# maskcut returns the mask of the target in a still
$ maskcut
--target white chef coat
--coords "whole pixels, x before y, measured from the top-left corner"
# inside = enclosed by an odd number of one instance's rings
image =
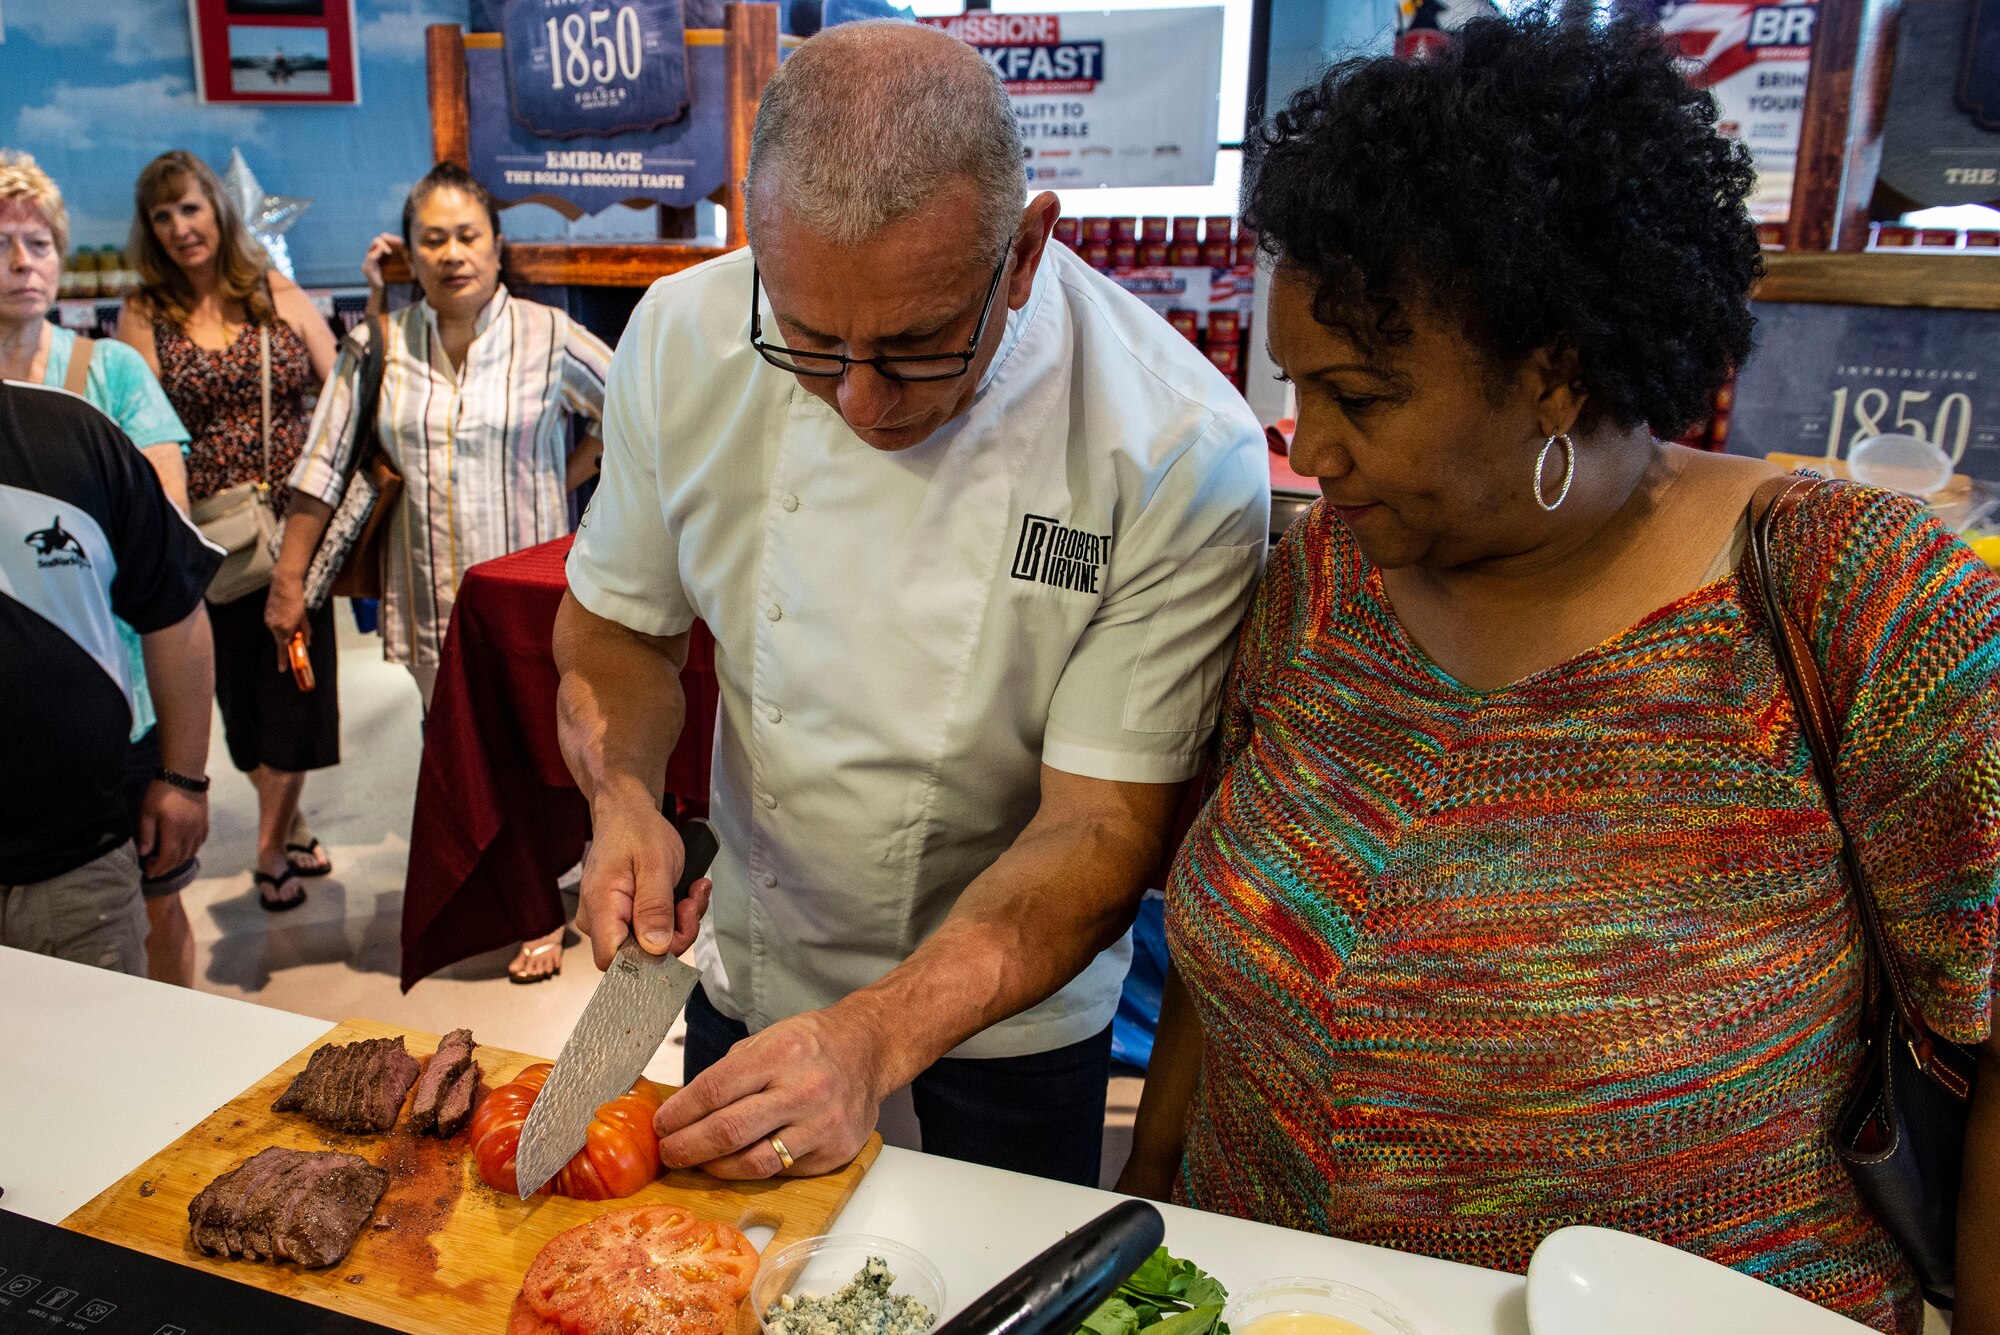
[[[606,391],[603,476],[567,565],[571,592],[592,612],[648,635],[680,634],[699,616],[715,634],[719,700],[711,815],[720,839],[711,909],[695,951],[714,1004],[753,1029],[832,1002],[883,977],[941,923],[964,888],[1010,846],[1039,806],[1039,765],[1116,782],[1174,783],[1194,775],[1266,542],[1269,498],[1263,432],[1239,395],[1178,332],[1059,244],[1052,244],[969,410],[920,445],[893,454],[873,450],[791,375],[765,363],[747,342],[751,257],[743,250],[657,281],[638,306],[615,354]],[[1126,941],[1102,954],[1058,994],[964,1043],[952,1056],[1002,1057],[1046,1051],[1094,1036],[1110,1022],[1130,957]]]

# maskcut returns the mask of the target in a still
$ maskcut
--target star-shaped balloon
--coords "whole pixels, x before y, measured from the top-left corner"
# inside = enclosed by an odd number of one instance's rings
[[[284,234],[310,206],[312,200],[266,194],[238,148],[233,148],[228,166],[221,179],[225,192],[234,203],[248,228],[265,249],[273,266],[289,278],[295,276]]]

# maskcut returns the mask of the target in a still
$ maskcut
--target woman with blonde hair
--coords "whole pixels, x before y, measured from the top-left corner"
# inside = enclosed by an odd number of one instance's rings
[[[256,483],[281,514],[287,499],[284,481],[304,446],[310,414],[306,401],[331,371],[335,354],[333,332],[298,285],[273,269],[208,165],[178,149],[155,158],[138,176],[128,253],[142,283],[121,314],[117,336],[145,356],[192,436],[189,495],[195,504],[244,483]],[[311,656],[315,690],[300,690],[265,629],[263,589],[210,607],[217,691],[231,760],[250,777],[260,800],[255,880],[263,907],[279,912],[304,902],[298,878],[328,874],[331,862],[298,817],[305,772],[339,763],[339,731],[334,634],[330,605],[314,615]]]
[[[146,456],[167,495],[185,512],[188,506],[185,460],[188,434],[143,359],[123,344],[84,339],[47,319],[56,296],[69,236],[69,221],[61,190],[28,154],[0,148],[0,378],[63,387],[80,395],[110,418]],[[149,924],[146,946],[149,977],[189,987],[193,985],[194,941],[179,890],[196,865],[191,861],[181,867],[149,867],[142,883]],[[160,767],[156,721],[139,634],[121,620],[116,628],[125,647],[133,686],[132,742],[127,790],[135,807],[142,802]]]

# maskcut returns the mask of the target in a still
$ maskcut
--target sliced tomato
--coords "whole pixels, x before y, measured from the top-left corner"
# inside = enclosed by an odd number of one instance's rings
[[[517,1295],[511,1309],[507,1335],[565,1335],[562,1327],[539,1316],[523,1295]]]
[[[556,1323],[568,1335],[718,1335],[728,1327],[737,1305],[747,1293],[758,1262],[757,1252],[740,1232],[676,1206],[651,1206],[612,1211],[550,1240],[531,1265],[520,1294],[537,1317]]]
[[[542,1190],[579,1199],[600,1200],[632,1195],[659,1173],[658,1141],[652,1118],[663,1099],[649,1082],[641,1080],[628,1093],[598,1108],[587,1130],[586,1144]],[[487,1185],[510,1195],[518,1192],[515,1164],[522,1125],[553,1068],[545,1062],[526,1067],[514,1080],[487,1093],[472,1117],[470,1132],[477,1171]]]

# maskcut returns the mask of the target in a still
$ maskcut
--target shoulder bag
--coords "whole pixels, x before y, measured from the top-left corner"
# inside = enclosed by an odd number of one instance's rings
[[[1930,1302],[1949,1310],[1954,1289],[1958,1200],[1964,1142],[1978,1060],[1970,1050],[1931,1032],[1914,1002],[1905,972],[1888,941],[1856,845],[1840,811],[1835,774],[1838,720],[1830,705],[1809,642],[1785,612],[1775,590],[1770,539],[1776,523],[1820,483],[1796,475],[1765,484],[1751,501],[1746,573],[1761,602],[1781,669],[1840,839],[1842,859],[1863,934],[1868,971],[1860,1028],[1866,1045],[1860,1081],[1834,1124],[1835,1149],[1869,1207],[1909,1260]]]
[[[81,397],[85,397],[88,381],[88,373],[94,351],[95,341],[87,337],[77,336],[72,345],[71,358],[65,377],[63,387],[66,391]]]
[[[271,343],[269,325],[259,326],[262,453],[262,472],[256,480],[240,483],[193,503],[190,517],[206,540],[227,554],[206,590],[206,600],[217,605],[231,602],[269,586],[275,564],[271,543],[279,527],[268,493],[271,462]]]
[[[383,591],[383,573],[389,522],[398,507],[403,487],[402,477],[379,438],[378,411],[387,358],[387,322],[383,317],[369,316],[370,339],[361,351],[353,409],[356,434],[346,485],[303,580],[305,603],[313,609],[323,605],[329,597],[379,598]]]

